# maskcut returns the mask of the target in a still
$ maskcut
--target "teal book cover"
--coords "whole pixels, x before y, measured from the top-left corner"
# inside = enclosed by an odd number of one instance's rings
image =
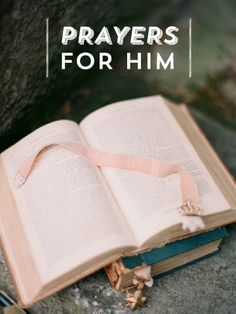
[[[150,265],[157,263],[169,258],[185,252],[199,247],[214,241],[228,236],[228,232],[227,232],[226,228],[222,227],[216,229],[187,238],[173,243],[168,244],[163,247],[154,249],[150,251],[134,256],[130,257],[126,257],[122,260],[125,267],[129,268],[133,268],[144,263]]]

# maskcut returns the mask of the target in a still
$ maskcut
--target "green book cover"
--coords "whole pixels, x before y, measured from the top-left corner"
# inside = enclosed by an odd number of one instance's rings
[[[133,268],[143,263],[150,265],[154,264],[166,259],[207,244],[214,241],[228,236],[228,233],[225,227],[221,227],[216,229],[203,233],[181,240],[168,244],[165,246],[160,248],[156,248],[150,251],[134,256],[130,257],[126,257],[122,260],[125,267],[129,268]]]

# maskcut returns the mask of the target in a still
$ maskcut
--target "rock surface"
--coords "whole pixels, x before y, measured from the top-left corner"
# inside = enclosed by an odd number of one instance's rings
[[[71,66],[67,71],[62,71],[60,65],[61,61],[60,56],[62,51],[73,51],[76,55],[83,51],[92,51],[97,59],[97,53],[104,47],[98,46],[87,47],[79,46],[75,41],[68,46],[61,45],[62,26],[70,25],[78,29],[82,25],[87,25],[93,28],[97,33],[103,26],[120,25],[142,16],[148,16],[148,14],[156,4],[155,0],[138,0],[134,1],[130,0],[79,0],[59,1],[53,0],[49,1],[45,0],[40,1],[26,0],[3,0],[0,4],[0,84],[1,109],[0,114],[0,151],[11,144],[34,128],[43,124],[52,118],[52,113],[67,99],[74,93],[80,84],[94,76],[100,70],[83,71]],[[166,18],[170,18],[171,14],[179,15],[178,10],[186,0],[177,0],[168,5],[170,11],[165,10],[159,15],[159,22]],[[45,79],[45,67],[46,63],[45,56],[45,42],[46,18],[49,18],[49,78]],[[105,49],[113,49],[122,53],[122,49],[112,46]],[[159,5],[160,10],[165,5]]]

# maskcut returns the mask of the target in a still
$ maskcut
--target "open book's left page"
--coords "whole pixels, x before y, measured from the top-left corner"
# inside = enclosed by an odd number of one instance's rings
[[[19,189],[14,183],[14,178],[16,171],[25,159],[44,145],[54,142],[67,141],[84,143],[78,125],[70,121],[62,120],[47,125],[37,130],[4,152],[1,156],[7,179],[15,201],[17,214],[26,240],[28,249],[31,253],[35,264],[35,268],[41,281],[42,285],[30,291],[32,298],[45,293],[73,280],[98,264],[104,262],[106,258],[111,257],[129,247],[134,246],[134,241],[125,221],[102,179],[97,168],[92,165],[83,158],[59,146],[51,146],[42,151],[33,167],[33,170],[25,183]],[[2,233],[4,238],[4,222],[2,222]],[[14,252],[14,246],[8,250]],[[18,281],[23,279],[19,275]],[[2,210],[0,205],[0,216]]]

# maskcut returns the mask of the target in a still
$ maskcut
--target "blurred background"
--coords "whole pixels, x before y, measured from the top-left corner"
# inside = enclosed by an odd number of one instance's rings
[[[236,130],[236,95],[235,82],[236,64],[235,59],[236,37],[236,2],[232,0],[201,0],[197,1],[175,0],[170,1],[156,0],[105,0],[73,0],[63,1],[1,0],[0,5],[0,48],[1,92],[0,131],[0,150],[4,149],[37,127],[54,119],[69,118],[79,121],[87,114],[97,108],[115,101],[160,93],[177,102],[184,102],[220,122],[226,128]],[[162,28],[173,24],[179,27],[179,43],[175,46],[152,47],[163,54],[169,49],[175,49],[176,67],[174,71],[155,70],[127,71],[125,56],[127,51],[140,51],[140,46],[123,45],[82,47],[75,42],[66,47],[60,44],[63,25],[71,25],[77,29],[82,25],[92,26],[97,32],[104,26],[146,25],[156,25]],[[63,50],[72,51],[76,55],[83,51],[91,51],[96,58],[99,51],[110,51],[113,57],[114,71],[99,70],[83,71],[74,66],[69,67],[64,71],[60,70],[60,55]],[[193,61],[192,78],[188,80],[188,20],[191,16],[193,23]],[[50,66],[50,76],[45,80],[45,20],[50,17],[50,44],[49,48]],[[142,52],[148,51],[150,47],[142,46]]]

